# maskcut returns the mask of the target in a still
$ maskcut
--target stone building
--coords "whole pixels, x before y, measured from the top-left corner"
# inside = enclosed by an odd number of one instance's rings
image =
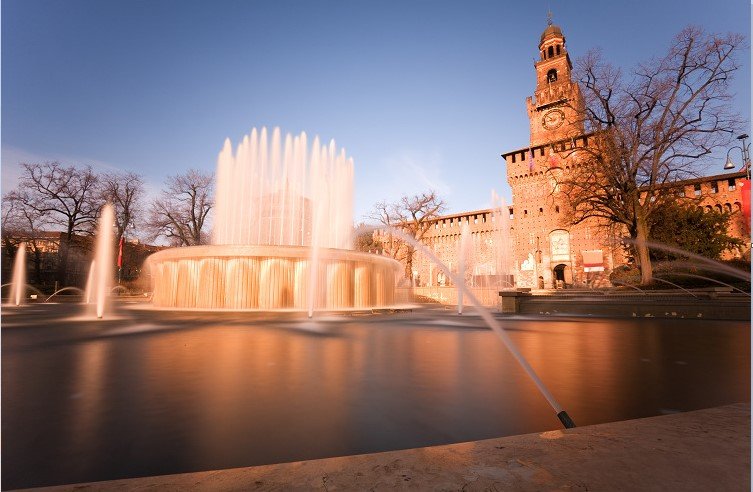
[[[539,60],[535,62],[536,80],[534,95],[526,100],[530,129],[529,145],[501,154],[505,161],[507,180],[512,190],[512,204],[498,209],[479,210],[442,216],[433,223],[422,242],[455,272],[463,255],[468,285],[479,287],[495,287],[513,284],[518,287],[547,288],[608,285],[608,276],[612,269],[626,262],[619,238],[625,235],[623,229],[595,219],[589,219],[576,225],[568,225],[564,219],[565,204],[557,201],[557,177],[578,166],[578,148],[595,144],[595,136],[585,133],[578,114],[584,103],[579,86],[571,77],[572,65],[562,30],[550,22],[539,39]],[[733,212],[729,232],[750,244],[749,215],[744,214],[743,185],[746,181],[746,172],[736,172],[668,184],[672,192],[690,199],[699,207]],[[421,286],[448,286],[451,282],[426,258],[420,255],[414,260],[413,276]],[[468,229],[468,246],[461,247],[464,226]]]

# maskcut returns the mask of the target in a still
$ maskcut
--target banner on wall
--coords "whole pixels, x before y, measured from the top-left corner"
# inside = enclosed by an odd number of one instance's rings
[[[582,250],[583,262],[583,268],[584,272],[600,272],[604,271],[603,260],[603,250]]]
[[[742,208],[746,222],[749,226],[751,219],[751,182],[748,178],[742,181],[741,191],[742,197]]]

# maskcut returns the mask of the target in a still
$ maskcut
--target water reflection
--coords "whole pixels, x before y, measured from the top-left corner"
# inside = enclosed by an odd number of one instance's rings
[[[225,468],[448,443],[560,428],[550,407],[496,337],[470,316],[459,326],[442,323],[447,313],[420,311],[412,314],[305,321],[293,316],[130,314],[131,320],[116,320],[97,327],[82,324],[56,325],[44,322],[51,313],[26,316],[28,326],[2,332],[3,488],[12,488]],[[749,400],[749,323],[642,319],[638,320],[506,321],[509,333],[527,359],[579,425],[647,416]]]

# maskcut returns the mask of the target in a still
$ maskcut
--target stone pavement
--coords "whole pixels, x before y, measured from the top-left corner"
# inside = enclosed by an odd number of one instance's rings
[[[609,490],[725,491],[750,490],[750,402],[727,406],[657,417],[449,445],[291,463],[45,488],[40,490],[198,490],[215,491],[238,490],[391,490],[397,489],[432,490],[505,490],[526,491],[559,489],[580,491]]]

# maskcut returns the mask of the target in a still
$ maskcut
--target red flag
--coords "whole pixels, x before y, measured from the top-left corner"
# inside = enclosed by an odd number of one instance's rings
[[[554,151],[552,147],[550,147],[550,151],[548,161],[549,159],[549,164],[550,168],[557,167],[558,167],[558,162],[559,160]]]
[[[117,261],[117,265],[119,269],[122,268],[122,259],[123,247],[124,239],[125,238],[121,237],[119,243],[119,251]]]

